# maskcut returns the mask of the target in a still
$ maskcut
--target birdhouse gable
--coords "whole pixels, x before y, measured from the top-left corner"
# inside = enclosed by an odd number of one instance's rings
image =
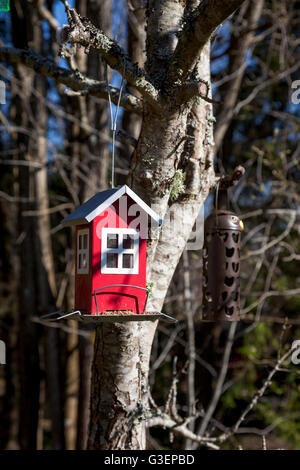
[[[86,224],[92,221],[122,196],[126,194],[160,225],[162,221],[157,213],[150,208],[139,196],[126,185],[123,186],[103,191],[98,193],[79,207],[72,213],[67,216],[62,222],[62,226],[68,226]]]

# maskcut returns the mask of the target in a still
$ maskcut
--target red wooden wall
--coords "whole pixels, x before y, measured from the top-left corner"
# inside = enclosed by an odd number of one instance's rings
[[[101,274],[101,230],[103,227],[124,228],[129,228],[133,217],[128,217],[126,222],[119,214],[119,200],[109,208],[93,220],[93,267],[92,290],[109,285],[116,284],[125,284],[136,285],[142,287],[146,287],[146,239],[139,239],[139,270],[138,274]],[[131,310],[135,313],[142,313],[145,301],[146,295],[145,291],[127,287],[118,287],[107,289],[102,293],[97,295],[98,308],[100,312],[107,310]],[[128,208],[134,203],[127,195],[122,197],[127,199]],[[94,297],[92,303],[92,313],[96,314],[96,307]],[[147,221],[148,216],[142,218]]]
[[[134,201],[126,195],[125,195],[97,217],[89,224],[81,225],[76,227],[75,256],[75,308],[85,313],[89,313],[96,314],[96,305],[93,293],[95,289],[114,284],[129,284],[146,288],[146,238],[139,238],[139,270],[138,274],[105,274],[101,273],[101,229],[104,227],[121,228],[132,228],[141,229],[140,225],[143,225],[143,234],[147,233],[147,227],[148,215],[140,209],[142,223],[136,227],[129,225],[137,216],[127,216],[122,218],[119,214],[123,212],[119,210],[119,202],[130,208]],[[135,313],[142,313],[144,306],[147,292],[130,287],[117,287],[107,289],[97,295],[98,310],[101,313],[107,310],[131,310]],[[89,228],[90,248],[89,274],[77,274],[77,230]]]
[[[84,313],[90,313],[92,306],[91,298],[92,282],[92,252],[91,248],[93,245],[93,229],[92,223],[76,226],[75,237],[75,309],[77,309]],[[77,274],[77,234],[79,229],[89,229],[89,244],[90,248],[89,253],[89,274]]]

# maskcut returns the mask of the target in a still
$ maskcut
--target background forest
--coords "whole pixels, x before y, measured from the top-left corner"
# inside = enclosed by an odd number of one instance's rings
[[[244,221],[241,256],[241,322],[201,323],[200,318],[202,299],[202,251],[183,251],[165,298],[163,311],[179,319],[175,326],[160,322],[153,344],[150,371],[151,400],[154,408],[170,409],[177,424],[182,420],[185,429],[169,430],[159,418],[148,421],[147,447],[151,449],[191,449],[206,445],[190,438],[187,429],[200,436],[213,436],[239,426],[219,445],[225,449],[254,449],[269,448],[300,449],[299,366],[286,362],[278,367],[267,388],[261,389],[278,360],[300,336],[300,223],[299,210],[300,146],[299,139],[300,105],[294,94],[293,82],[299,79],[300,59],[300,1],[257,0],[244,2],[240,9],[217,29],[211,40],[211,75],[214,106],[208,121],[214,130],[215,171],[220,176],[241,165],[247,170],[238,185],[230,190],[231,209]],[[74,269],[73,233],[59,225],[62,219],[96,192],[111,187],[111,139],[106,87],[95,87],[89,95],[71,88],[8,58],[2,48],[30,49],[60,65],[97,81],[105,82],[105,62],[93,51],[61,52],[57,28],[67,22],[64,4],[59,0],[11,0],[11,11],[0,13],[0,78],[6,84],[6,103],[0,104],[0,339],[6,342],[6,365],[0,365],[0,449],[82,449],[86,447],[90,405],[90,375],[95,331],[72,320],[50,324],[40,321],[41,315],[60,309],[73,309]],[[126,49],[132,62],[143,66],[145,62],[146,0],[77,0],[69,4]],[[140,133],[141,115],[138,92],[126,83],[119,115],[116,163],[116,184],[124,184],[129,171],[129,161]],[[184,158],[180,163],[172,198],[178,199],[185,186],[186,168]],[[120,85],[121,75],[108,67],[108,78],[115,87]],[[199,122],[190,120],[189,135],[197,135]],[[212,210],[212,193],[205,202],[205,214]],[[130,93],[137,97],[128,105]],[[183,416],[195,416],[192,420],[184,421]],[[259,389],[258,403],[252,401]]]

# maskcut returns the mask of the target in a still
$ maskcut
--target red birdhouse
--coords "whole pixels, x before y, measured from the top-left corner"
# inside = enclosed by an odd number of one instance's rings
[[[144,314],[148,293],[146,287],[146,246],[148,235],[148,216],[151,216],[159,225],[160,217],[127,186],[123,186],[98,193],[62,221],[63,226],[75,226],[76,247],[75,252],[75,307],[81,314],[98,316],[104,313],[129,312],[135,314]]]

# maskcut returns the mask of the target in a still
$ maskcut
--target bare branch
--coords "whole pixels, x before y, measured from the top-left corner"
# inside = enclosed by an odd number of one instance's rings
[[[219,187],[220,189],[225,190],[229,188],[230,187],[235,186],[237,185],[239,181],[245,173],[246,170],[243,166],[239,165],[228,175],[219,178],[219,179],[216,180],[219,181],[220,186]]]
[[[255,255],[260,255],[272,247],[276,245],[289,235],[290,232],[296,220],[297,215],[297,211],[295,209],[294,211],[290,211],[290,218],[288,223],[284,231],[277,237],[268,243],[263,245],[262,247],[256,250],[248,251],[242,258],[243,260]],[[270,211],[267,212],[271,213]]]
[[[36,8],[39,15],[42,19],[48,22],[53,31],[56,31],[59,25],[58,22],[49,9],[45,7],[44,2],[43,0],[33,0],[32,5]]]
[[[118,130],[118,131],[117,135],[122,142],[126,145],[128,145],[128,144],[136,148],[137,144],[138,141],[131,135],[122,129]]]
[[[220,398],[222,394],[223,385],[227,374],[232,346],[234,341],[234,337],[237,325],[234,321],[230,326],[226,345],[225,349],[221,368],[220,373],[218,378],[213,396],[206,413],[200,426],[197,433],[198,435],[203,436],[212,417],[218,404]]]
[[[73,44],[79,44],[86,48],[87,52],[91,48],[100,54],[110,66],[124,76],[125,79],[140,92],[143,97],[154,106],[159,107],[159,92],[147,76],[144,70],[140,69],[137,65],[131,62],[126,52],[120,47],[118,43],[107,36],[88,19],[79,15],[75,9],[67,9],[69,24],[69,30],[67,34],[66,42]]]
[[[228,0],[225,2],[222,0],[203,0],[199,6],[186,16],[184,27],[180,34],[177,46],[170,64],[166,80],[170,86],[180,80],[182,83],[186,81],[194,68],[205,45],[216,28],[233,13],[238,8],[239,8],[245,0]]]
[[[36,72],[47,77],[51,78],[57,82],[65,85],[76,91],[85,94],[89,94],[104,99],[108,100],[106,84],[89,78],[78,71],[71,71],[57,66],[54,62],[47,58],[41,56],[30,50],[26,50],[7,47],[0,47],[0,60],[9,62],[11,64],[22,64],[32,69]],[[130,111],[138,114],[142,114],[142,100],[129,93],[123,93],[121,99],[121,106]],[[112,103],[117,104],[118,100],[119,92],[117,88],[110,86]]]
[[[177,102],[181,104],[186,102],[190,99],[194,97],[199,97],[205,101],[209,103],[217,104],[221,104],[221,101],[217,101],[210,98],[208,94],[209,92],[209,85],[206,81],[197,79],[199,80],[189,80],[182,85],[176,92],[176,96]]]
[[[171,429],[173,433],[184,437],[199,444],[201,444],[215,450],[219,450],[219,447],[211,442],[209,442],[209,439],[201,437],[197,435],[188,429],[186,425],[177,423],[167,415],[163,415],[161,416],[156,416],[151,418],[147,420],[147,427],[152,427],[159,426],[165,428]]]
[[[230,61],[229,75],[231,76],[230,81],[227,85],[224,94],[224,104],[218,117],[214,136],[215,140],[215,151],[217,152],[220,147],[221,143],[233,117],[234,109],[236,105],[243,77],[246,69],[245,56],[254,37],[263,6],[265,0],[258,0],[254,2],[249,2],[245,16],[246,30],[237,38],[235,47],[229,53]]]
[[[254,396],[251,401],[237,421],[232,429],[232,434],[236,433],[242,423],[245,419],[249,412],[252,410],[259,400],[265,393],[268,387],[271,385],[274,375],[279,371],[280,367],[296,348],[295,346],[289,349],[283,356],[278,359],[274,367],[270,372],[266,380],[263,385],[260,389]]]

